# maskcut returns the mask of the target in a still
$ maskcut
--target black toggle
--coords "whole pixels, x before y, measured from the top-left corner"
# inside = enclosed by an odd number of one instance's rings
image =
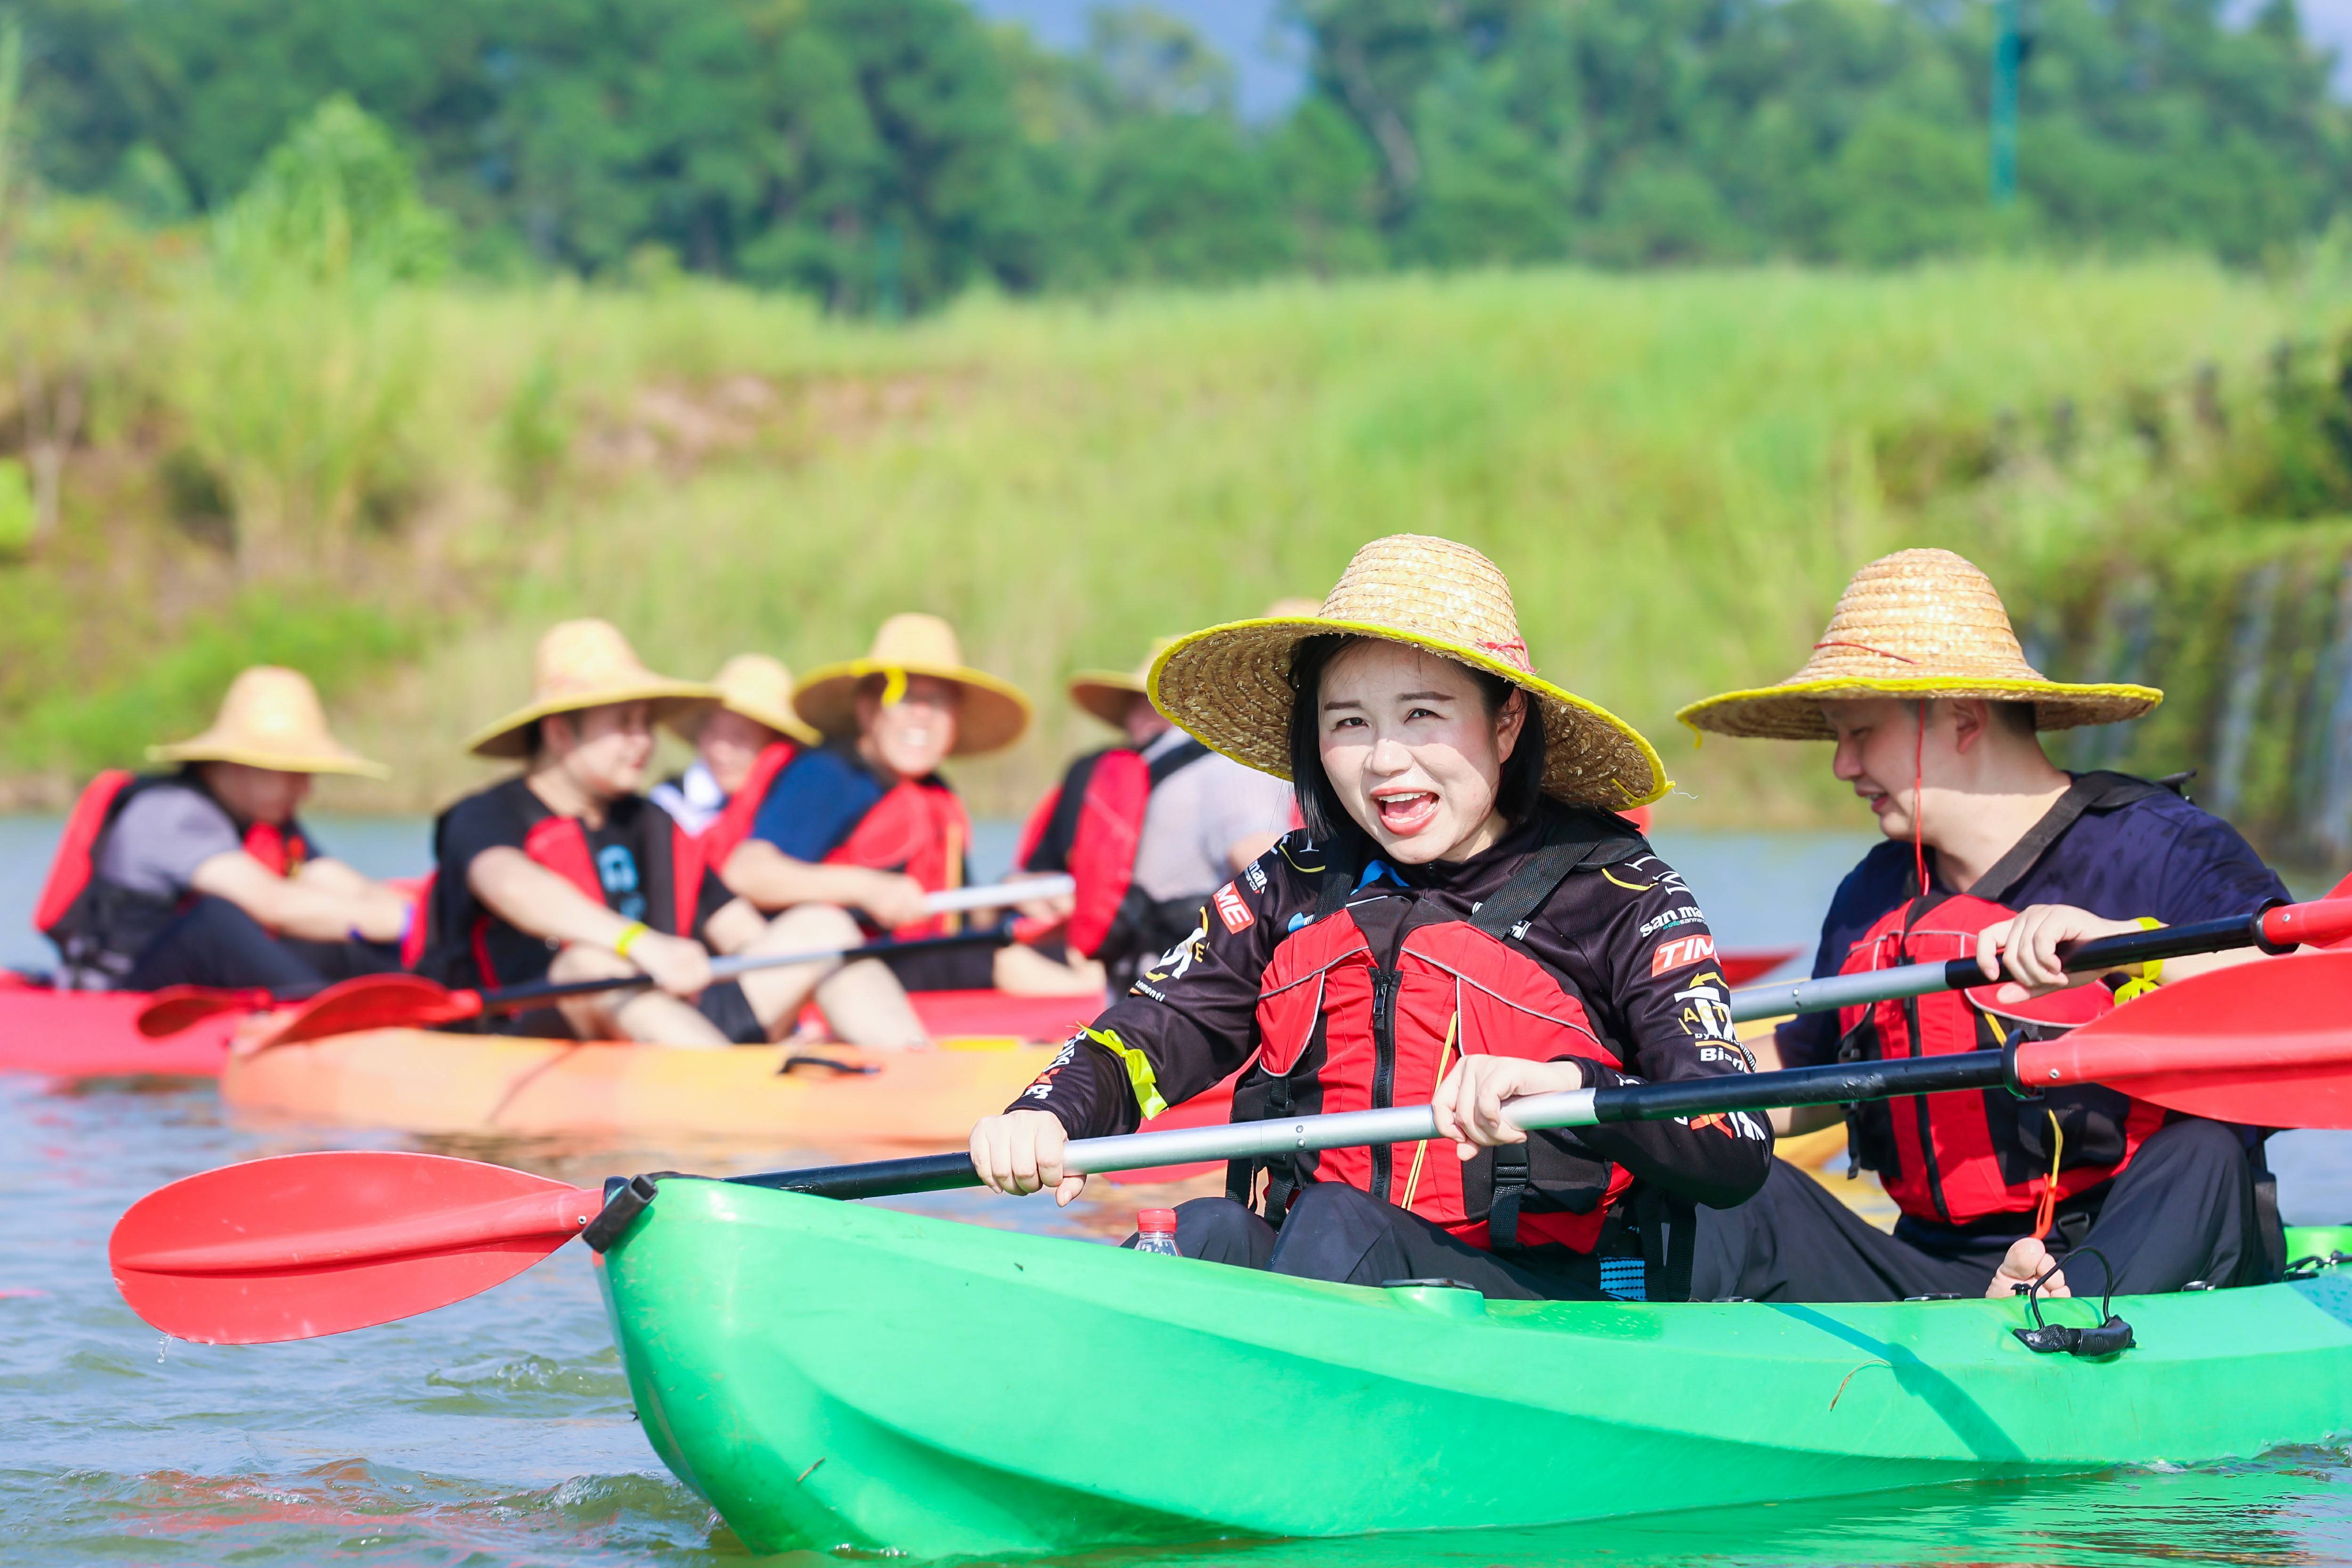
[[[2017,1288],[2026,1295],[2034,1327],[2011,1331],[2035,1353],[2065,1352],[2082,1359],[2105,1359],[2134,1347],[2137,1338],[2130,1323],[2111,1312],[2113,1268],[2104,1253],[2094,1247],[2082,1247],[2070,1254],[2069,1258],[2097,1256],[2106,1272],[2106,1287],[2100,1304],[2101,1323],[2090,1329],[2044,1321],[2040,1306],[2040,1289],[2063,1265],[2055,1261],[2042,1276]]]

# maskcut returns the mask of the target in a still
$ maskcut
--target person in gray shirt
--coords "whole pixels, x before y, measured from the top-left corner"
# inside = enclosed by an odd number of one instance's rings
[[[399,967],[398,946],[410,921],[410,899],[321,853],[295,815],[317,773],[382,773],[334,739],[309,680],[294,670],[257,666],[233,682],[212,728],[188,741],[151,749],[152,759],[179,764],[177,771],[132,779],[115,773],[96,781],[69,822],[38,924],[59,948],[66,983],[76,987],[150,990],[171,984],[294,987]]]

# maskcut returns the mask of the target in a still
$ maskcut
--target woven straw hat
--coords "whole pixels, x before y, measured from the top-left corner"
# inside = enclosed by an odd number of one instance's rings
[[[559,623],[541,637],[535,651],[531,700],[479,731],[466,742],[471,754],[489,758],[525,758],[530,751],[531,727],[543,718],[606,705],[643,700],[652,703],[656,721],[672,721],[686,707],[715,697],[713,687],[656,674],[643,665],[621,632],[601,619],[580,619]]]
[[[1424,648],[1509,680],[1528,693],[1542,719],[1546,741],[1545,793],[1567,803],[1621,809],[1655,800],[1671,787],[1656,752],[1638,731],[1611,713],[1533,673],[1507,581],[1492,561],[1467,546],[1440,538],[1401,533],[1375,541],[1360,549],[1320,608],[1309,614],[1266,617],[1214,626],[1180,639],[1159,656],[1150,676],[1151,695],[1164,714],[1212,748],[1261,772],[1288,779],[1288,727],[1294,700],[1288,679],[1293,649],[1307,637],[1330,633],[1351,634]]]
[[[718,694],[716,700],[700,702],[678,712],[670,726],[691,743],[698,739],[703,724],[713,711],[723,708],[807,746],[820,742],[820,735],[799,718],[793,709],[793,685],[788,667],[766,654],[748,653],[733,657],[723,664],[710,683]]]
[[[1066,688],[1074,704],[1113,729],[1124,728],[1129,705],[1139,696],[1148,697],[1150,671],[1158,656],[1174,642],[1174,638],[1161,637],[1154,640],[1142,663],[1132,672],[1091,669],[1076,672]]]
[[[1744,737],[1831,741],[1836,737],[1819,707],[1823,700],[1874,697],[1969,698],[2033,702],[2037,729],[2054,730],[2127,720],[2149,712],[2163,700],[2159,689],[2127,684],[2075,684],[2053,681],[2027,664],[2000,598],[1985,574],[1964,557],[1940,549],[1913,549],[1881,557],[1854,574],[1805,667],[1776,686],[1715,696],[1680,710],[1677,718],[1696,729]]]
[[[925,676],[954,683],[963,691],[957,741],[950,755],[981,755],[1013,744],[1027,729],[1033,710],[1028,697],[1012,684],[965,665],[955,631],[944,619],[925,614],[903,613],[885,620],[865,658],[826,665],[811,671],[793,701],[798,714],[830,740],[846,737],[856,732],[856,696],[859,682],[875,674],[898,678]]]
[[[286,773],[388,777],[389,769],[349,751],[329,731],[320,701],[310,681],[298,670],[258,665],[244,670],[233,680],[210,727],[187,741],[148,748],[151,761],[181,763],[226,762]]]

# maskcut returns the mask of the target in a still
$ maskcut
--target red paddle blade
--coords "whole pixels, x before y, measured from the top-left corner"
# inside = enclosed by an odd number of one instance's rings
[[[2298,954],[2231,966],[2160,987],[2057,1039],[2021,1045],[2017,1055],[2017,1082],[2025,1089],[2097,1082],[2175,1110],[2218,1120],[2278,1128],[2352,1128],[2352,951]]]
[[[175,984],[154,993],[135,1016],[134,1026],[140,1036],[151,1039],[163,1039],[225,1012],[261,1010],[276,1005],[276,998],[265,989],[229,989]]]
[[[311,1152],[259,1160],[198,1174],[157,1189],[131,1206],[111,1233],[110,1258],[118,1289],[142,1320],[174,1337],[206,1343],[259,1343],[320,1336],[394,1321],[468,1298],[519,1274],[581,1231],[602,1205],[600,1194],[509,1168],[446,1157],[394,1152]]]
[[[452,991],[421,976],[394,973],[361,976],[337,984],[303,1005],[257,1045],[261,1048],[377,1028],[430,1026],[476,1016],[481,1010],[478,992]]]

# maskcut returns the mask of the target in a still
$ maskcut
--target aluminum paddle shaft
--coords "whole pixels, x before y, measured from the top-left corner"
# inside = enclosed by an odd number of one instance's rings
[[[2273,907],[2253,914],[2117,935],[2062,947],[2063,966],[2072,973],[2091,973],[2187,955],[2256,946],[2273,955],[2292,952],[2300,944],[2323,946],[2352,936],[2352,897]],[[1808,979],[1782,984],[1750,988],[1732,994],[1729,1011],[1736,1023],[1836,1009],[1991,984],[1972,958],[1962,959]]]
[[[1899,1095],[1993,1087],[2010,1082],[2005,1053],[1989,1050],[1940,1057],[1829,1066],[1530,1096],[1508,1101],[1508,1119],[1525,1130],[1565,1128],[1881,1099]],[[1437,1137],[1434,1113],[1427,1104],[1347,1113],[1163,1131],[1076,1141],[1065,1150],[1066,1173],[1088,1174],[1358,1146],[1414,1142]],[[967,1153],[949,1154],[729,1178],[740,1184],[840,1198],[856,1198],[976,1185],[979,1180]]]

